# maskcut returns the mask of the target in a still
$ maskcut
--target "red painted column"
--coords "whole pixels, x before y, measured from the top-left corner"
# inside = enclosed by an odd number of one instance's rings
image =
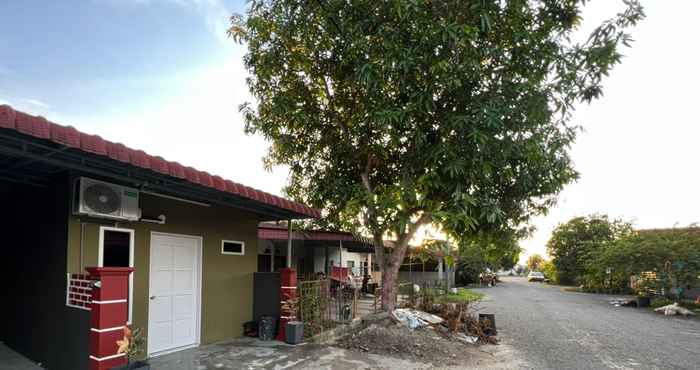
[[[285,341],[286,337],[286,324],[287,322],[296,320],[296,312],[290,312],[284,308],[284,302],[295,299],[297,295],[297,279],[296,270],[291,268],[283,268],[279,270],[280,276],[280,295],[281,303],[279,329],[277,340],[281,341]]]
[[[118,348],[117,341],[122,339],[124,335],[124,328],[128,320],[128,300],[129,274],[135,269],[131,268],[109,267],[90,267],[86,269],[93,279],[97,280],[99,286],[94,286],[92,290],[92,296],[90,320],[90,370],[105,370],[127,364],[126,355],[117,353]]]

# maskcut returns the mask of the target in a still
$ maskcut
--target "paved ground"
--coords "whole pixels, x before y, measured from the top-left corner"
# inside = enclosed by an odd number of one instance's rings
[[[436,369],[431,364],[415,362],[379,355],[350,351],[327,345],[307,344],[292,346],[276,341],[265,342],[250,338],[237,338],[229,341],[200,347],[150,359],[151,370],[206,370],[229,369],[260,369],[281,370],[290,369],[299,370],[303,369],[324,370],[353,370],[357,369],[368,370],[421,370]],[[469,363],[463,366],[447,368],[452,370],[463,369],[479,369],[502,370],[524,368],[518,361],[519,357],[509,345],[490,346],[472,347],[475,352]]]
[[[156,358],[150,360],[151,370],[203,370],[226,369],[330,369],[337,370],[364,369],[387,369],[392,368],[415,369],[427,369],[427,367],[419,367],[406,361],[382,358],[383,357],[356,353],[332,347],[307,344],[292,346],[276,341],[265,342],[249,338],[237,338],[230,341],[209,345]]]
[[[41,368],[29,360],[6,346],[0,341],[0,370],[41,370]]]
[[[500,337],[504,343],[517,349],[530,368],[539,369],[700,369],[700,320],[661,316],[646,309],[615,307],[608,304],[610,296],[580,293],[562,292],[560,288],[536,283],[528,283],[522,278],[506,278],[504,283],[494,288],[477,289],[487,294],[486,301],[480,304],[481,312],[495,312]]]

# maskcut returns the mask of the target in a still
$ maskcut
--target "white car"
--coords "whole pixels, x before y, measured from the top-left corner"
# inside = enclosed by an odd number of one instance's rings
[[[528,282],[536,281],[541,282],[545,282],[546,279],[543,273],[541,272],[533,271],[528,274]]]

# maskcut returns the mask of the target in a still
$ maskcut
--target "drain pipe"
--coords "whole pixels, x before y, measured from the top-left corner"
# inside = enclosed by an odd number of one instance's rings
[[[83,274],[84,266],[84,248],[85,232],[85,228],[86,224],[83,222],[81,222],[80,227],[80,239],[79,260],[79,272]]]
[[[291,269],[292,261],[292,222],[291,218],[290,218],[287,223],[288,229],[287,252],[286,267]]]

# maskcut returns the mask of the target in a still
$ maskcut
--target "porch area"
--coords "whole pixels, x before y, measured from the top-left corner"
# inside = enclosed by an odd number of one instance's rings
[[[339,231],[317,230],[288,230],[286,222],[264,222],[258,226],[258,272],[273,272],[285,267],[295,268],[299,280],[316,280],[322,277],[329,277],[333,266],[347,268],[350,276],[360,279],[369,274],[375,282],[381,281],[381,274],[374,258],[374,247],[371,241],[364,237],[347,232]]]

